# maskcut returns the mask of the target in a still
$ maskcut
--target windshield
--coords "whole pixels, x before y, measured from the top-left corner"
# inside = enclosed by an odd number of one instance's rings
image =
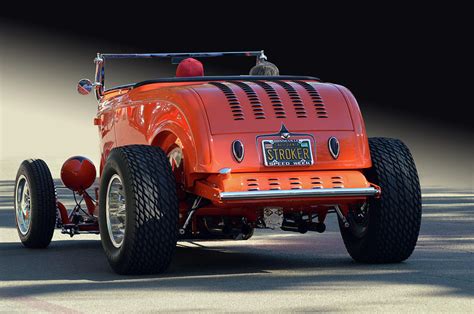
[[[131,84],[145,80],[149,80],[163,78],[172,78],[176,76],[192,76],[215,75],[222,71],[231,72],[239,70],[240,73],[233,73],[234,75],[244,73],[248,71],[245,67],[245,61],[241,61],[238,64],[229,60],[223,61],[219,61],[219,59],[228,58],[242,58],[254,64],[265,62],[267,58],[262,51],[218,52],[164,53],[121,54],[104,54],[98,53],[95,60],[96,66],[96,72],[94,85],[96,89],[96,93],[98,98],[102,97],[104,90],[113,88],[113,86]],[[120,71],[118,64],[110,72],[110,64],[117,63],[126,63]],[[181,67],[183,63],[188,63],[183,66],[183,71],[176,71],[176,66]],[[246,67],[251,67],[249,62]],[[204,68],[203,60],[205,63],[206,68]],[[200,68],[196,71],[197,66]]]
[[[176,77],[176,72],[178,64],[172,64],[171,58],[154,58],[152,59],[112,59],[106,61],[106,89],[111,89],[117,86],[136,83],[142,81]],[[256,63],[256,59],[239,56],[226,56],[224,57],[200,58],[194,58],[202,63],[204,76],[228,76],[249,75],[250,70]]]

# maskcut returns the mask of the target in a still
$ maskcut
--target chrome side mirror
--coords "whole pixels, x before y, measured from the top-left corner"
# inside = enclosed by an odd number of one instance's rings
[[[87,95],[91,92],[94,85],[89,79],[82,79],[78,82],[77,86],[77,90],[79,94],[83,95]]]

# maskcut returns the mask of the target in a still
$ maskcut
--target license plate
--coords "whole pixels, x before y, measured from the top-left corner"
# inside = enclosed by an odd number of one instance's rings
[[[265,166],[308,166],[313,164],[313,158],[311,146],[311,141],[308,139],[284,139],[280,140],[263,140],[262,144]]]

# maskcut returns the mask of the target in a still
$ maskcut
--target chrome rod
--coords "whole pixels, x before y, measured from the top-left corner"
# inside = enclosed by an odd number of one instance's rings
[[[233,56],[239,56],[256,57],[265,58],[263,50],[257,51],[245,51],[223,52],[203,52],[165,53],[126,53],[122,54],[108,53],[101,53],[100,56],[104,59],[116,59],[139,58],[158,58],[181,57],[193,57],[197,58],[208,57]]]
[[[346,218],[343,214],[341,210],[340,209],[339,205],[336,205],[335,204],[334,209],[338,215],[339,217],[342,221],[345,228],[348,228],[350,226],[349,223]]]
[[[190,211],[189,210],[188,216],[183,226],[179,229],[179,233],[182,235],[184,235],[186,233],[186,229],[189,224],[190,223],[193,216],[200,204],[202,200],[202,196],[198,196],[194,201]]]
[[[254,191],[230,192],[220,192],[220,199],[224,201],[239,200],[266,199],[296,198],[326,197],[339,197],[362,196],[375,196],[380,192],[373,187],[369,187],[365,188],[338,188],[316,189],[282,190]]]

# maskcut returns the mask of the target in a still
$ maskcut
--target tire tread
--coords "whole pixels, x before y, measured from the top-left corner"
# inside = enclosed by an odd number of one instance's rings
[[[115,150],[125,162],[130,179],[128,183],[132,189],[134,208],[134,233],[129,235],[131,242],[124,261],[115,266],[114,270],[122,274],[153,274],[163,272],[169,265],[174,253],[177,241],[178,209],[178,201],[175,180],[167,157],[163,151],[157,147],[141,145],[132,145],[116,148]]]
[[[397,139],[383,138],[369,138],[369,144],[373,167],[367,173],[367,179],[371,182],[380,186],[382,190],[381,199],[372,199],[369,203],[369,229],[365,244],[357,248],[353,247],[349,234],[342,232],[344,241],[351,256],[357,261],[372,263],[389,263],[400,262],[408,258],[413,252],[417,242],[421,221],[421,213],[422,213],[420,184],[414,160],[407,146],[401,141]]]

